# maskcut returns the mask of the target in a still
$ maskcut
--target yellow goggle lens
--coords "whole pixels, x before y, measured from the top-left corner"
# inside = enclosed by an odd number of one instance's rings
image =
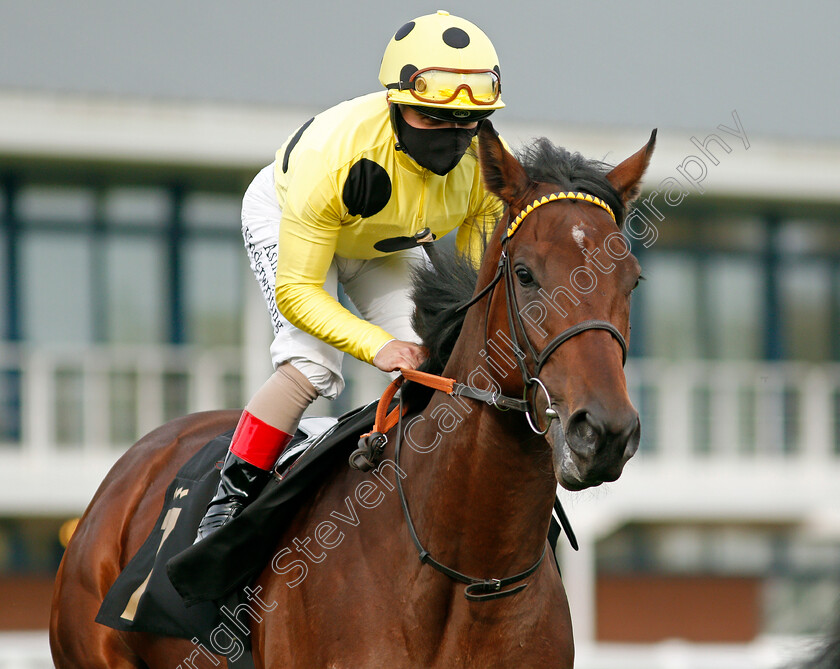
[[[491,104],[497,101],[500,95],[500,83],[498,75],[493,70],[472,72],[429,69],[419,71],[410,79],[412,86],[411,91],[415,97],[422,101],[433,103],[444,103],[449,102],[457,98],[459,94],[467,96],[475,104]]]

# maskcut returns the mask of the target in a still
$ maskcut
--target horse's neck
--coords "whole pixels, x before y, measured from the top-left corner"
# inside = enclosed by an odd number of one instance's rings
[[[482,402],[461,399],[437,392],[419,420],[414,420],[406,434],[402,450],[406,474],[405,487],[418,535],[433,557],[453,568],[480,577],[506,576],[530,566],[539,556],[544,547],[556,485],[547,444],[527,429],[523,415],[514,411],[503,412]]]

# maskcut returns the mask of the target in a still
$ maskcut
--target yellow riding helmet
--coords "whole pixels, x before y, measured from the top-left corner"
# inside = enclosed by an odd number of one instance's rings
[[[501,81],[498,57],[492,44],[483,31],[469,21],[440,10],[435,14],[421,16],[405,24],[396,32],[386,48],[380,68],[379,80],[388,90],[388,100],[393,103],[420,107],[424,113],[446,120],[461,121],[478,120],[505,106],[501,98]]]

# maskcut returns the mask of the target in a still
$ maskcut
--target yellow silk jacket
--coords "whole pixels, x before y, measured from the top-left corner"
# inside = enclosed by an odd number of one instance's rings
[[[419,166],[406,153],[398,151],[384,91],[346,101],[314,117],[289,138],[276,154],[275,188],[282,215],[279,234],[276,299],[279,310],[294,326],[370,364],[377,351],[393,337],[382,329],[355,316],[333,299],[322,287],[334,255],[351,259],[369,259],[385,255],[392,246],[386,240],[413,235],[427,226],[438,238],[457,228],[456,246],[463,251],[474,251],[481,243],[481,234],[488,234],[503,210],[500,200],[483,189],[477,158],[477,137],[457,166],[443,177]]]

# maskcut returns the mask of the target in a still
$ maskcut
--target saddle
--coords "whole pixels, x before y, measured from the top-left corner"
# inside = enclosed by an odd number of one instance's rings
[[[351,452],[356,460],[361,447],[358,435],[372,432],[379,402],[373,402],[339,418],[304,418],[293,440],[276,464],[273,477],[257,499],[232,521],[193,546],[196,530],[218,482],[216,469],[227,453],[233,430],[218,436],[209,442],[183,466],[167,489],[164,504],[153,531],[113,584],[102,603],[96,621],[114,629],[183,638],[210,645],[210,634],[223,623],[222,609],[235,610],[244,597],[246,589],[271,559],[271,553],[284,526],[293,517],[299,496],[323,478],[327,469],[347,460]],[[549,534],[550,545],[554,548],[562,531],[557,519],[552,518]],[[577,546],[558,500],[555,507],[572,544]],[[247,635],[238,637],[242,647],[248,649],[249,643]],[[396,407],[386,401],[383,412]]]
[[[96,621],[114,629],[197,640],[208,646],[210,633],[221,623],[220,606],[226,603],[235,608],[243,589],[265,565],[284,521],[292,516],[296,498],[322,475],[326,468],[347,457],[357,443],[359,434],[371,427],[376,406],[372,403],[338,418],[303,418],[294,437],[274,467],[275,475],[258,498],[237,518],[197,544],[193,545],[197,528],[218,483],[217,467],[228,451],[233,430],[217,436],[200,449],[179,471],[167,490],[163,507],[152,532],[112,585],[99,610]],[[273,532],[265,533],[264,527],[273,527]]]

